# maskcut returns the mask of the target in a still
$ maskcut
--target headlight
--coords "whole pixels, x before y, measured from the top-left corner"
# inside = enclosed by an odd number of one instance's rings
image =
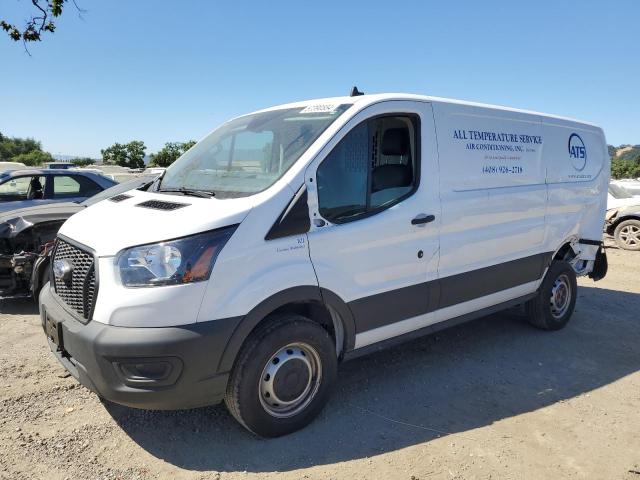
[[[212,268],[219,253],[235,230],[236,226],[212,231],[178,239],[133,247],[122,251],[118,256],[117,261],[118,268],[122,282],[126,287],[139,287],[169,285],[189,283],[207,280],[210,275]]]

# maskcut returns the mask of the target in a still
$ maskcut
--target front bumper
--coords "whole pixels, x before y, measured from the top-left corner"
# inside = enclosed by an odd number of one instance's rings
[[[93,321],[83,324],[76,320],[60,303],[47,284],[42,290],[39,301],[41,320],[52,351],[63,366],[83,385],[107,400],[132,407],[150,409],[177,409],[192,408],[219,403],[222,399],[226,389],[229,372],[218,372],[218,366],[228,341],[240,319],[231,318],[171,327],[145,328],[120,327],[108,325]]]

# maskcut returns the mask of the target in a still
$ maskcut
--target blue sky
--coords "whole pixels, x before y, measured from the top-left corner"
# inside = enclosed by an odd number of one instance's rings
[[[68,5],[55,33],[25,53],[21,45],[0,37],[0,131],[7,135],[36,137],[50,152],[100,157],[100,149],[113,143],[142,139],[152,154],[166,142],[200,138],[229,117],[279,103],[348,93],[354,83],[367,92],[407,92],[474,100],[554,113],[588,120],[603,126],[610,144],[640,143],[640,0],[603,0],[477,1],[274,1],[255,2],[76,0],[85,11],[81,19],[72,4]],[[21,23],[31,11],[28,0],[1,0],[0,17]]]

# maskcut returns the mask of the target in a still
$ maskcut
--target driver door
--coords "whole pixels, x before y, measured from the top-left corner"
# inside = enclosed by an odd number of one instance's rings
[[[354,117],[307,168],[305,180],[308,192],[312,225],[308,236],[310,255],[320,286],[333,292],[346,301],[354,315],[356,324],[356,348],[399,335],[415,328],[415,320],[428,321],[428,315],[436,308],[438,297],[437,273],[439,253],[439,217],[437,153],[431,104],[423,102],[387,101],[368,107]]]

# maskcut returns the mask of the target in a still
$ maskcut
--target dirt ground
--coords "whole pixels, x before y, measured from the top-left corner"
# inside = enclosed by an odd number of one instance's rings
[[[308,479],[550,479],[571,478],[640,480],[640,254],[608,248],[609,275],[599,283],[580,278],[579,298],[573,319],[566,329],[551,334],[530,328],[516,311],[492,316],[341,365],[336,393],[318,420],[301,432],[276,440],[263,440],[252,437],[233,420],[223,406],[179,412],[141,411],[104,403],[68,376],[50,353],[34,305],[26,300],[0,300],[0,479],[242,479],[265,478]]]

